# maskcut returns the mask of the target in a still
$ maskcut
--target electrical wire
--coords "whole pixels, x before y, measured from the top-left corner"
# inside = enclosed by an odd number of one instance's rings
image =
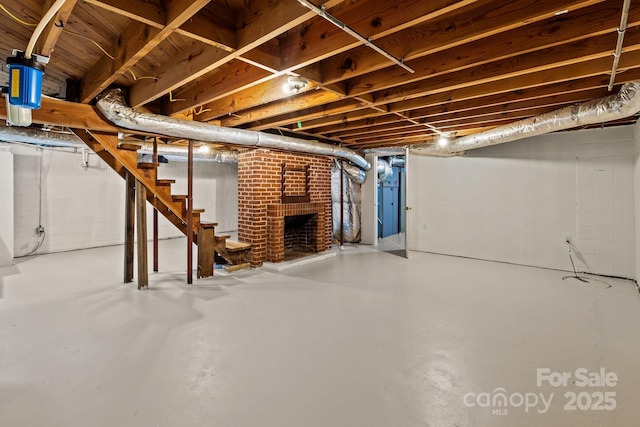
[[[35,27],[38,25],[26,22],[22,20],[16,16],[11,12],[1,3],[0,4],[0,9],[1,9],[8,15],[17,22],[25,26],[30,27]]]
[[[41,247],[44,242],[46,237],[46,233],[42,225],[42,188],[43,182],[46,178],[50,169],[51,163],[51,157],[53,153],[50,154],[49,159],[49,165],[45,174],[43,174],[44,158],[44,150],[39,148],[40,153],[39,162],[38,196],[39,201],[38,210],[38,226],[36,230],[41,234],[37,234],[38,240],[34,247],[27,252],[26,256],[33,255]]]
[[[63,30],[65,33],[73,35],[79,37],[83,38],[89,41],[99,48],[104,54],[112,60],[115,60],[115,57],[107,52],[106,49],[102,47],[99,43],[87,36],[67,30]]]
[[[169,91],[169,101],[171,102],[186,101],[186,99],[177,98],[173,98],[173,96],[172,91]]]
[[[97,42],[89,37],[82,34],[64,29],[62,31],[68,34],[83,38],[87,40],[93,44],[97,47],[108,57],[112,60],[115,60],[115,57],[109,53],[106,49]],[[23,20],[16,16],[10,11],[0,2],[0,8],[10,17],[15,21],[25,26],[30,27],[36,27],[38,24],[29,23]]]
[[[145,79],[149,79],[158,80],[158,78],[157,77],[149,76],[143,76],[137,77],[134,73],[132,69],[129,69],[128,71],[131,75],[133,77],[134,81]]]

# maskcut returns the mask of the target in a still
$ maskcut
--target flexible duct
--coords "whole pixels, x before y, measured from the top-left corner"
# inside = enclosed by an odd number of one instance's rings
[[[563,108],[547,113],[482,132],[454,139],[447,147],[441,147],[436,144],[415,146],[411,147],[412,153],[440,156],[450,156],[464,151],[508,142],[524,138],[591,124],[597,124],[629,117],[640,111],[640,81],[634,81],[623,85],[617,94]]]
[[[388,159],[389,162],[392,167],[395,166],[404,166],[405,164],[405,159],[403,155],[403,157],[393,156]]]
[[[349,170],[349,165],[344,164],[344,177],[342,197],[343,201],[342,223],[343,237],[345,242],[355,243],[360,241],[361,219],[360,184],[365,181],[363,178],[360,182],[361,174],[353,175]],[[332,169],[331,183],[333,228],[333,235],[335,239],[340,239],[341,223],[340,204],[341,196],[341,187],[340,182],[342,178],[342,171],[340,162],[334,161]]]
[[[361,151],[366,154],[372,154],[380,156],[386,156],[405,155],[406,151],[405,147],[388,147],[384,148],[365,149]]]
[[[354,151],[347,148],[335,146],[328,144],[260,132],[225,127],[153,114],[137,112],[125,104],[121,90],[110,90],[98,100],[97,107],[108,120],[120,127],[130,129],[161,134],[181,138],[210,142],[218,142],[248,146],[270,148],[287,151],[343,158],[366,170],[370,170],[371,164]]]
[[[0,127],[0,140],[10,142],[19,142],[43,146],[58,147],[81,148],[88,148],[79,138],[72,134],[48,132],[32,128],[26,128],[8,127]],[[196,149],[194,152],[194,160],[219,162],[226,163],[237,163],[238,153],[232,150],[204,150]],[[158,144],[158,153],[174,160],[186,161],[188,153],[188,147],[163,144]],[[144,154],[153,154],[153,143],[137,143],[140,147],[139,153]]]
[[[393,170],[391,165],[388,160],[381,158],[377,158],[377,169],[378,179],[381,181],[385,181],[389,179],[393,176]]]

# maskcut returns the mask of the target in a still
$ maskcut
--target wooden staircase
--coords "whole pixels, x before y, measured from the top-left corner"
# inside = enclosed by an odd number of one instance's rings
[[[117,135],[98,132],[89,132],[82,129],[77,129],[73,132],[116,172],[124,178],[130,173],[147,189],[147,201],[184,234],[188,233],[186,195],[172,195],[171,186],[175,180],[157,178],[157,163],[139,163],[137,150],[140,148],[135,144],[119,143]],[[229,235],[215,235],[216,223],[201,221],[201,215],[205,209],[192,209],[193,223],[192,235],[194,243],[198,244],[198,278],[213,275],[214,261],[223,259],[229,264],[227,271],[234,271],[250,267],[245,257],[251,251],[251,244],[231,241]]]

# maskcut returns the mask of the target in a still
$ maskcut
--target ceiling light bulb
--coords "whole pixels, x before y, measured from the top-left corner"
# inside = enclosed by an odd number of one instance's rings
[[[438,140],[438,146],[442,148],[446,148],[449,144],[449,135],[445,134],[442,134]]]
[[[298,93],[303,90],[307,88],[309,84],[307,79],[297,76],[289,76],[287,80],[287,85],[288,92],[294,93]]]

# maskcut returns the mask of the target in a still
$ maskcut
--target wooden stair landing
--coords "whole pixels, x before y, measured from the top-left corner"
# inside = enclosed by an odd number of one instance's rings
[[[232,265],[226,267],[226,270],[230,272],[245,269],[250,267],[250,264],[247,259],[247,255],[251,249],[251,244],[232,240],[229,240],[230,235],[215,235],[215,252],[223,259]]]

